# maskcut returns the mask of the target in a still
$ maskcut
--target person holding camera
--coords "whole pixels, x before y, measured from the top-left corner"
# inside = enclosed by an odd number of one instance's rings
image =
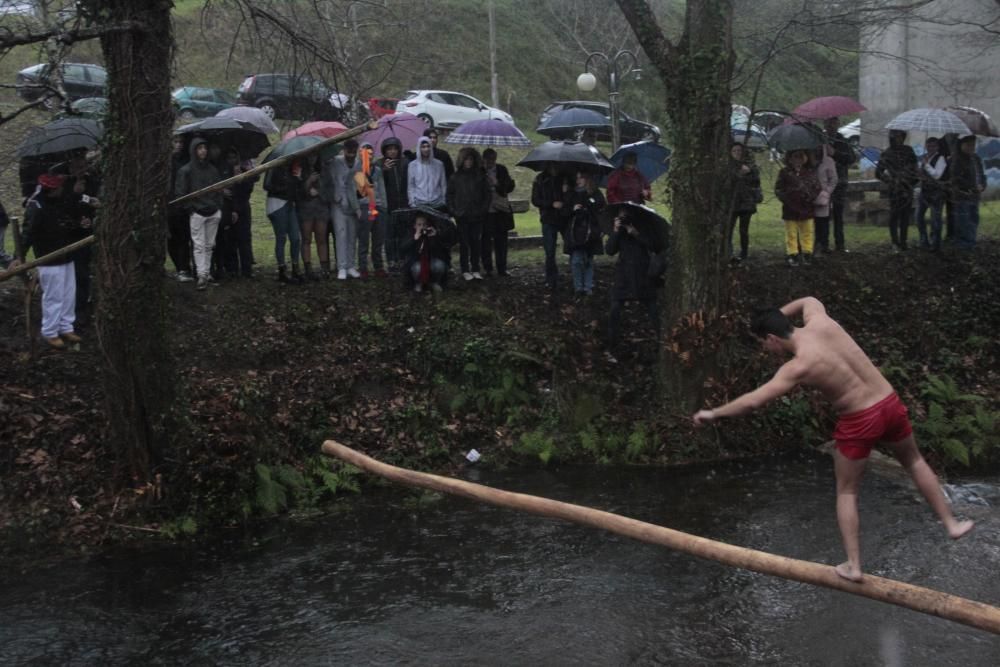
[[[449,224],[438,225],[427,212],[418,211],[414,217],[413,233],[402,246],[401,251],[404,258],[404,277],[413,283],[415,292],[421,292],[430,289],[439,293],[445,284],[451,261],[450,249],[452,242]]]
[[[613,350],[618,344],[620,333],[621,311],[626,301],[638,301],[645,306],[650,321],[654,328],[656,339],[660,339],[660,322],[657,298],[657,281],[650,278],[650,262],[653,255],[664,250],[662,239],[647,226],[639,227],[630,217],[630,212],[622,207],[614,219],[612,232],[606,241],[606,251],[609,256],[619,255],[615,270],[615,278],[611,293],[611,307],[609,319],[609,348]]]

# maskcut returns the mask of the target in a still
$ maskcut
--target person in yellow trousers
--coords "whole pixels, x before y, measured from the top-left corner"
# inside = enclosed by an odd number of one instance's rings
[[[775,187],[775,194],[782,203],[782,217],[784,221],[786,234],[786,261],[789,266],[796,266],[800,263],[808,265],[812,258],[814,239],[814,223],[815,201],[821,190],[815,169],[810,166],[806,150],[794,150],[787,153],[784,167],[780,170]]]

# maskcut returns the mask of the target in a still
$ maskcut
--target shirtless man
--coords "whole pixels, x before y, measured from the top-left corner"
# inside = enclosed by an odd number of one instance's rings
[[[956,520],[933,472],[917,449],[907,410],[889,383],[857,344],[838,323],[828,316],[823,305],[815,298],[805,296],[780,308],[761,312],[753,318],[751,329],[767,351],[780,356],[793,355],[766,384],[718,408],[698,411],[692,418],[698,427],[724,417],[735,417],[758,409],[801,384],[818,389],[831,403],[840,416],[833,436],[836,442],[834,457],[837,488],[837,519],[848,560],[835,568],[840,577],[857,582],[862,579],[859,545],[858,493],[867,457],[876,444],[884,441],[908,472],[919,490],[940,519],[951,538],[959,539],[973,528],[973,522]],[[790,319],[801,314],[804,321],[804,327],[794,327]]]

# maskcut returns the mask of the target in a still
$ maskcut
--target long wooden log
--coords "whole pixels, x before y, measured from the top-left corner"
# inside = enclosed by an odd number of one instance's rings
[[[377,124],[374,120],[368,123],[351,128],[341,133],[325,139],[318,143],[280,157],[202,189],[180,197],[169,202],[170,206],[178,205],[202,195],[230,187],[230,186],[279,166],[339,143],[373,129],[377,129]]]
[[[937,591],[867,574],[859,584],[839,577],[832,566],[788,558],[712,540],[595,509],[535,496],[499,490],[468,482],[392,466],[378,461],[334,441],[323,442],[322,451],[325,455],[338,458],[369,472],[403,484],[461,496],[477,501],[597,528],[725,564],[783,578],[826,587],[919,611],[1000,635],[1000,608]]]
[[[91,235],[41,257],[25,262],[14,268],[0,273],[0,283],[21,274],[37,266],[66,255],[86,246],[90,245],[94,242],[95,236]]]

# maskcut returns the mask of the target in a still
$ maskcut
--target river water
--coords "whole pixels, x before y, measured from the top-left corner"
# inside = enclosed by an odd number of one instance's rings
[[[834,591],[726,567],[592,529],[480,505],[458,498],[414,493],[395,488],[367,492],[320,518],[297,522],[282,520],[244,536],[147,553],[115,553],[23,574],[0,572],[0,663],[39,665],[834,665],[1000,665],[1000,637],[923,614]],[[807,456],[679,470],[579,468],[498,472],[470,469],[465,478],[492,486],[591,506],[723,541],[796,558],[834,564],[843,559],[833,511],[832,463],[828,458]],[[1000,492],[995,480],[972,480],[951,488],[957,513],[978,520],[976,530],[964,540],[951,542],[911,486],[869,473],[862,492],[862,548],[867,572],[1000,605]]]

